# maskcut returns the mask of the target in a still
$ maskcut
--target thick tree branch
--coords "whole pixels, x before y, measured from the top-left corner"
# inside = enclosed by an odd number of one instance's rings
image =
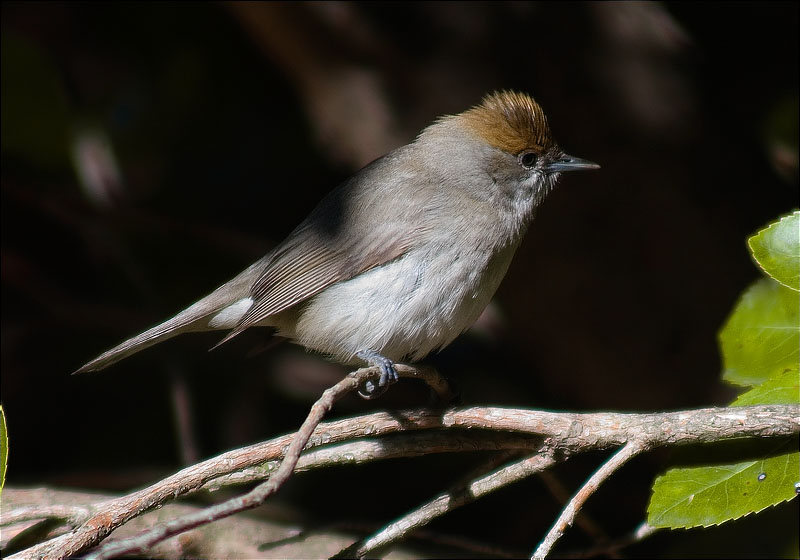
[[[724,434],[720,439],[738,437],[733,430],[750,423],[751,417],[738,414],[741,408],[731,409],[709,409],[672,413],[641,415],[627,415],[622,419],[613,414],[583,415],[571,419],[571,429],[565,431],[560,439],[548,438],[538,454],[477,479],[468,486],[467,491],[453,491],[441,495],[392,523],[371,537],[342,551],[339,557],[363,557],[402,538],[417,528],[496,489],[541,471],[575,453],[588,450],[594,436],[605,436],[612,440],[623,434],[628,443],[602,466],[566,505],[559,519],[535,553],[533,558],[544,558],[558,539],[573,522],[581,507],[603,482],[630,459],[642,452],[661,445],[711,441]],[[769,432],[776,436],[786,428],[793,432],[800,429],[800,407],[789,407],[788,425],[779,428],[777,423],[757,421],[746,430],[755,429],[765,438]],[[598,449],[608,447],[601,437],[594,441]],[[567,440],[577,435],[579,440],[587,439],[573,446]],[[556,458],[554,454],[558,449],[561,454]]]
[[[584,414],[562,413],[520,409],[476,407],[439,411],[417,410],[394,413],[378,413],[320,424],[308,440],[308,449],[366,437],[378,437],[392,433],[429,429],[482,429],[543,436],[543,447],[559,453],[571,453],[619,447],[632,440],[647,441],[651,447],[717,441],[734,438],[788,436],[800,432],[800,407],[789,405],[702,409],[676,412],[643,414],[604,413]],[[133,517],[179,496],[194,492],[213,479],[282,457],[283,451],[295,438],[293,433],[267,442],[226,453],[183,470],[152,486],[115,500],[95,505],[97,513],[76,530],[21,552],[19,557],[62,557],[75,554],[97,544],[112,531]]]

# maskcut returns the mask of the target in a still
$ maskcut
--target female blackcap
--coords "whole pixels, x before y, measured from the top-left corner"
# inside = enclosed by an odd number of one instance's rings
[[[221,344],[252,326],[271,326],[282,336],[346,364],[365,363],[381,368],[379,388],[398,379],[393,363],[402,359],[418,360],[451,342],[477,319],[497,289],[535,211],[563,171],[599,168],[594,163],[564,154],[554,142],[543,110],[526,94],[505,91],[486,96],[481,104],[455,116],[444,116],[421,132],[415,141],[375,160],[326,196],[310,214],[279,246],[228,282],[172,318],[124,342],[81,367],[78,372],[100,370],[140,350],[183,332],[231,329]]]

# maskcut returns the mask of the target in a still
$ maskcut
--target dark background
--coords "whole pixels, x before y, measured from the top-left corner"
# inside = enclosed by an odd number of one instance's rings
[[[345,370],[287,344],[248,357],[266,338],[257,329],[210,353],[220,336],[215,333],[177,338],[95,375],[68,375],[99,352],[180,310],[257,259],[284,237],[326,192],[370,160],[410,140],[439,114],[461,112],[495,89],[529,91],[545,109],[556,137],[566,152],[601,163],[601,171],[567,175],[539,212],[494,302],[473,330],[430,361],[461,388],[462,403],[589,411],[652,411],[725,404],[737,393],[721,383],[716,334],[741,291],[759,275],[746,250],[745,237],[797,205],[798,3],[366,3],[360,4],[2,3],[2,399],[11,437],[8,483],[130,490],[200,458],[295,429],[320,392]],[[274,513],[306,523],[386,522],[428,499],[483,459],[465,456],[423,458],[297,476],[276,498]],[[559,505],[540,482],[531,479],[435,522],[430,529],[528,553],[555,520]],[[714,530],[658,534],[629,552],[641,556],[705,555],[714,557],[797,554],[796,502]],[[615,476],[585,509],[611,538],[624,535],[644,518],[651,480],[668,463],[669,452],[655,452],[637,460]],[[405,381],[376,403],[351,399],[338,405],[333,415],[425,405],[427,393]],[[600,455],[574,460],[555,471],[571,493],[603,459]],[[590,544],[575,528],[563,544],[565,551]]]

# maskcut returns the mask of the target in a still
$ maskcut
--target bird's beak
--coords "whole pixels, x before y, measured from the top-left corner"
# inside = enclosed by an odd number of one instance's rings
[[[545,166],[544,170],[550,173],[579,170],[600,169],[599,165],[591,161],[564,154],[562,154],[559,158]]]

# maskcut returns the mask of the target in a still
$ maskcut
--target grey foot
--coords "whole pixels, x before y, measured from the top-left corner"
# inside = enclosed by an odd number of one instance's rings
[[[376,385],[373,381],[366,381],[359,390],[359,394],[366,399],[370,399],[375,398],[383,394],[388,388],[388,386],[396,382],[399,377],[392,361],[372,350],[364,350],[357,353],[356,356],[371,366],[380,368],[381,375]]]

